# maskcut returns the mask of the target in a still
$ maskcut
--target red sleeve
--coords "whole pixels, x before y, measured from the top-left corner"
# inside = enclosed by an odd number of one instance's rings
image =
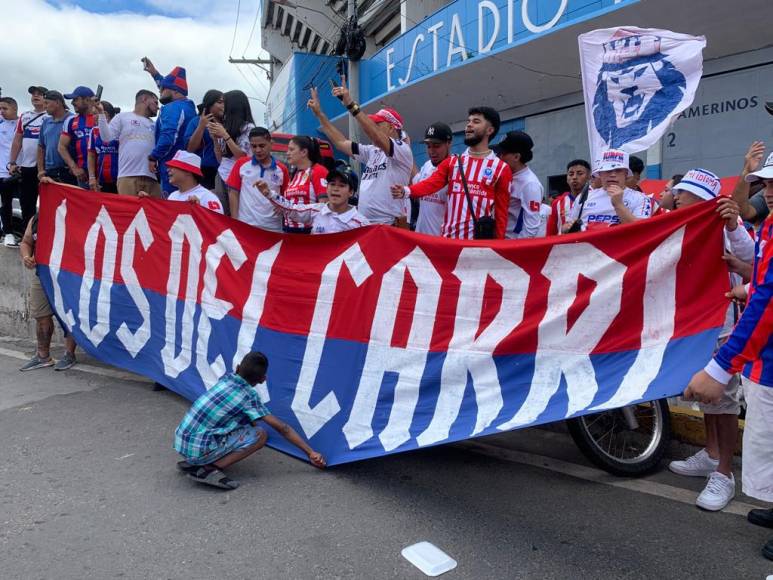
[[[504,163],[504,167],[495,185],[494,194],[494,216],[496,224],[496,239],[504,239],[508,221],[508,212],[510,200],[510,189],[512,178],[512,172],[509,166]]]
[[[546,235],[550,236],[553,235],[558,235],[558,217],[559,205],[558,203],[561,198],[560,196],[553,200],[551,204],[551,213],[548,219],[546,227]]]
[[[290,180],[289,175],[289,171],[286,165],[278,161],[277,164],[280,168],[282,172],[283,176],[283,180],[280,188],[280,192],[283,196],[287,189]]]
[[[410,194],[411,197],[423,197],[436,192],[448,185],[450,169],[450,162],[455,162],[456,156],[454,155],[443,160],[438,166],[435,172],[427,178],[414,184],[409,186]]]
[[[327,175],[327,170],[321,164],[316,164],[312,167],[311,176],[311,182],[316,198],[327,197],[326,179]]]
[[[251,161],[251,156],[245,156],[237,160],[228,177],[226,181],[226,185],[231,188],[237,190],[241,190],[242,183],[242,179],[240,173],[240,168],[247,162]]]
[[[21,115],[18,119],[16,127],[16,134],[23,134],[22,117]]]

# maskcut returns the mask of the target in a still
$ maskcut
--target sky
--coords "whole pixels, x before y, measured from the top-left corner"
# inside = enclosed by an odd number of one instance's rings
[[[250,97],[255,121],[262,124],[268,84],[265,73],[253,65],[235,65],[228,62],[228,56],[254,58],[262,56],[259,48],[260,18],[253,28],[261,0],[22,0],[3,14],[3,33],[0,37],[0,54],[5,55],[0,72],[1,95],[14,97],[20,103],[20,112],[31,108],[27,88],[31,85],[40,85],[66,93],[82,84],[95,90],[98,84],[104,85],[103,98],[124,110],[132,110],[135,92],[142,88],[156,90],[151,77],[142,70],[141,58],[147,55],[163,75],[177,65],[186,67],[190,98],[198,103],[207,89],[242,90]],[[238,28],[236,24],[238,4],[240,8]]]

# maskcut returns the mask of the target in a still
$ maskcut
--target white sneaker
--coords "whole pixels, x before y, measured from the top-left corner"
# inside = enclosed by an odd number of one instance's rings
[[[12,234],[6,234],[4,237],[4,245],[7,247],[18,247],[19,244],[16,240],[15,236]]]
[[[729,478],[723,474],[718,472],[713,472],[709,477],[707,485],[698,497],[696,501],[697,506],[706,510],[713,511],[718,511],[723,509],[735,497],[735,483],[734,476],[731,474]]]
[[[669,465],[669,469],[673,472],[684,476],[707,477],[716,471],[719,461],[711,458],[705,449],[701,449],[698,453],[682,461],[672,461]]]

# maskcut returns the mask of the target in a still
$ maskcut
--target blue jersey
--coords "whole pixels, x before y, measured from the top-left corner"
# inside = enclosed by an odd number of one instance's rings
[[[106,145],[102,140],[98,128],[94,128],[91,133],[88,147],[89,151],[94,151],[97,156],[97,176],[100,184],[113,183],[117,183],[118,175],[118,140],[109,141]]]

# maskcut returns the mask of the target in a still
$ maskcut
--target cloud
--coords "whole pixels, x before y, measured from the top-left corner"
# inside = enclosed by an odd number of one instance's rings
[[[4,14],[4,31],[0,38],[0,53],[5,55],[2,79],[2,94],[18,99],[22,111],[29,107],[26,89],[29,85],[41,85],[67,92],[81,84],[96,88],[97,83],[104,86],[103,98],[127,111],[133,106],[134,94],[141,88],[155,89],[152,79],[142,69],[141,58],[147,55],[164,75],[176,65],[186,67],[190,98],[197,102],[210,87],[224,90],[241,89],[250,97],[265,99],[268,83],[260,70],[250,71],[247,65],[241,65],[241,72],[227,61],[234,31],[233,20],[220,16],[198,18],[174,17],[156,14],[144,15],[121,10],[124,2],[112,1],[118,12],[96,13],[71,4],[56,6],[40,0],[25,0]],[[165,11],[184,5],[202,8],[205,3],[196,1],[147,0],[146,4]],[[240,24],[235,51],[241,54],[250,28]],[[259,124],[263,121],[264,106],[256,100],[251,100],[254,118]],[[258,53],[258,41],[254,38],[247,56]],[[223,3],[207,2],[209,6]]]

